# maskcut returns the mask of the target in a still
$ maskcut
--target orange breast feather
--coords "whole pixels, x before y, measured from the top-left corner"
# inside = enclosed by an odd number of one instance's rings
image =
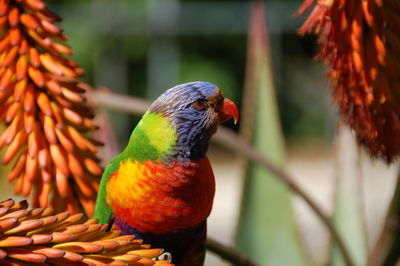
[[[192,162],[187,167],[177,163],[170,167],[165,166],[151,161],[145,161],[144,163],[134,162],[129,160],[122,162],[118,170],[111,176],[107,185],[107,201],[116,216],[122,218],[131,226],[142,232],[149,232],[162,234],[172,232],[195,225],[207,218],[211,210],[215,189],[215,183],[214,176],[208,157],[196,162]]]

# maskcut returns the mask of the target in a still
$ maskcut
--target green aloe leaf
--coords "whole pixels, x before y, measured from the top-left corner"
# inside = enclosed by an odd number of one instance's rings
[[[282,182],[270,173],[257,165],[250,165],[247,179],[245,184],[237,238],[237,247],[260,265],[266,266],[287,265],[293,266],[300,265],[310,265],[302,247],[297,226],[292,208],[291,199],[292,194]],[[245,92],[244,112],[241,125],[245,127],[244,134],[246,138],[253,134],[253,143],[255,147],[273,162],[284,168],[285,162],[284,140],[282,134],[279,117],[270,59],[263,3],[259,1],[255,1],[252,6],[247,65],[246,82],[246,89],[252,92]],[[250,135],[248,131],[250,124],[252,128]],[[248,108],[255,108],[253,112]],[[255,116],[249,115],[255,112]]]
[[[389,206],[382,229],[377,240],[370,251],[368,258],[367,266],[381,266],[400,265],[400,230],[396,230],[398,227],[400,219],[400,172],[398,172],[397,177],[396,183],[394,189],[392,198]]]
[[[339,130],[337,138],[336,157],[336,178],[335,207],[333,219],[334,224],[343,238],[345,244],[349,251],[351,257],[356,265],[366,265],[367,251],[367,244],[362,196],[362,184],[363,180],[361,175],[360,152],[356,142],[349,128],[343,126]],[[342,257],[336,245],[333,243],[331,251],[331,265],[336,266],[345,265]]]

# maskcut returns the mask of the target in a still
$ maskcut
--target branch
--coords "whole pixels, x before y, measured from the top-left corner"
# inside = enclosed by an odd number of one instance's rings
[[[212,139],[212,141],[238,153],[255,163],[259,164],[279,178],[295,193],[305,201],[329,231],[333,240],[337,243],[339,249],[347,266],[353,266],[354,264],[346,247],[343,240],[335,228],[327,214],[320,207],[293,179],[290,175],[272,163],[247,142],[242,139],[233,131],[223,127],[220,127],[217,133]],[[137,115],[141,115],[146,111],[150,104],[147,101],[139,99],[135,97],[124,95],[120,95],[102,90],[103,91],[92,91],[93,102],[115,110],[127,112]],[[228,247],[225,251],[229,250]]]
[[[238,266],[255,266],[257,265],[248,258],[234,249],[226,246],[212,239],[208,238],[207,237],[206,245],[207,249],[216,254],[217,254],[222,258]]]
[[[107,88],[102,87],[96,90],[92,90],[88,91],[88,97],[93,105],[97,105],[96,104],[115,110],[133,114],[136,115],[143,115],[147,110],[150,105],[150,103],[146,100],[141,99],[136,97],[126,95],[113,93]]]

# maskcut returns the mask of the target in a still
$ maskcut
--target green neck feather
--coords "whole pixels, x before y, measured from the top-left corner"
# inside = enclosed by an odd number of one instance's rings
[[[154,160],[161,159],[171,154],[173,148],[176,143],[176,131],[172,126],[168,119],[157,113],[146,112],[132,133],[128,144],[123,153],[126,156],[134,160],[142,161],[147,160]]]

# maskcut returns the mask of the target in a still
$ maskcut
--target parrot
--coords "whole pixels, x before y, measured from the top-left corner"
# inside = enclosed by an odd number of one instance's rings
[[[113,229],[119,230],[123,234],[131,234],[156,248],[161,248],[172,255],[172,262],[176,265],[203,265],[205,255],[206,221],[211,211],[215,192],[215,181],[212,167],[206,154],[211,136],[215,133],[220,124],[232,118],[236,124],[239,116],[237,107],[231,100],[223,97],[220,89],[211,82],[196,81],[177,85],[167,90],[152,103],[132,132],[126,147],[121,153],[113,158],[106,167],[102,176],[97,197],[94,217],[98,218],[100,223],[108,223],[113,220]]]

